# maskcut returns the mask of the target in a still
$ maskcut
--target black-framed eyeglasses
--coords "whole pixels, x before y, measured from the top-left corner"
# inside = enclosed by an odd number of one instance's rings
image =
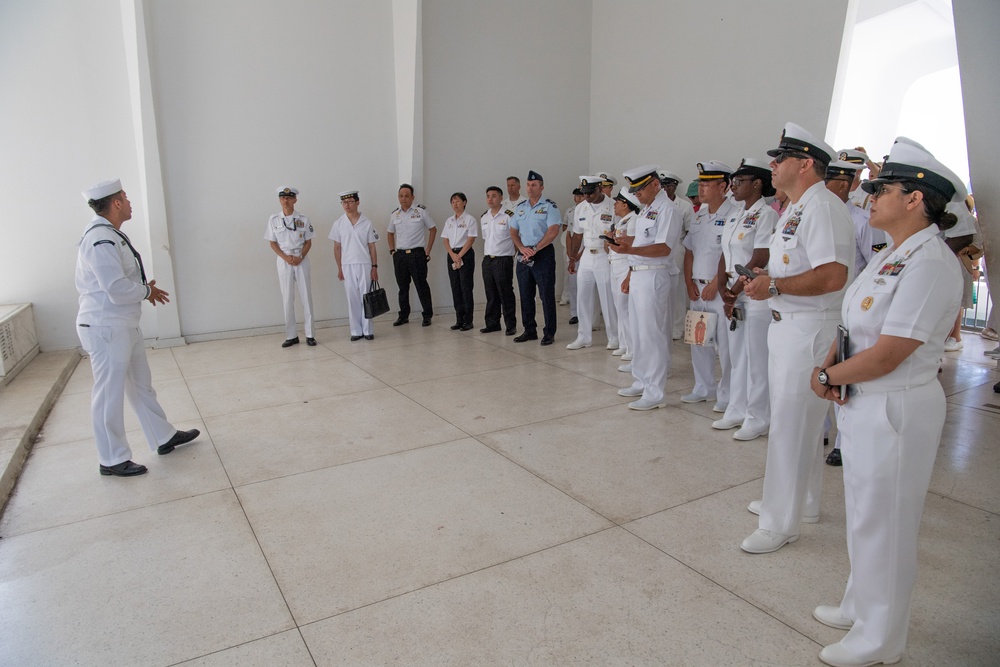
[[[903,185],[888,183],[882,183],[876,186],[875,190],[872,194],[872,199],[877,199],[883,196],[887,190],[897,188],[904,194],[908,192],[907,188]]]
[[[736,177],[731,180],[731,185],[736,187],[740,187],[744,184],[752,183],[756,179],[752,177]]]
[[[791,158],[804,160],[810,158],[802,153],[788,152],[787,151],[778,154],[774,159],[775,162],[779,164],[787,159]]]

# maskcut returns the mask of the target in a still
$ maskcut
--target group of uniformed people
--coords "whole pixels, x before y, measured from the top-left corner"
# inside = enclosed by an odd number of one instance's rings
[[[569,350],[591,346],[596,292],[612,349],[634,381],[618,391],[635,411],[664,407],[675,307],[688,306],[702,345],[692,345],[695,385],[682,402],[715,400],[716,429],[738,428],[735,438],[746,441],[770,431],[763,494],[747,508],[759,517],[758,527],[740,545],[748,554],[770,553],[799,538],[801,524],[819,521],[823,419],[833,401],[843,445],[847,537],[852,570],[841,604],[815,608],[817,621],[848,631],[844,639],[823,649],[819,658],[834,666],[893,664],[904,650],[916,571],[917,533],[945,415],[944,395],[936,374],[962,293],[959,264],[942,237],[955,227],[956,216],[944,210],[967,196],[961,180],[916,142],[900,137],[879,170],[859,151],[835,151],[801,126],[788,122],[769,161],[744,158],[736,170],[717,160],[698,164],[697,210],[675,194],[680,178],[654,164],[627,170],[617,195],[607,173],[582,177],[564,241],[568,276],[576,276],[578,332]],[[140,302],[166,303],[168,294],[146,278],[140,257],[119,227],[131,217],[131,207],[119,181],[107,181],[83,192],[94,213],[80,244],[76,281],[81,296],[77,328],[94,370],[93,418],[102,475],[132,476],[147,470],[131,461],[123,424],[123,398],[129,396],[151,448],[165,454],[197,437],[198,430],[180,432],[167,421],[153,391],[138,323]],[[487,210],[477,222],[465,212],[467,196],[455,192],[444,232],[458,330],[471,330],[475,237],[484,236],[483,274],[488,300],[484,332],[517,333],[512,275],[518,278],[523,330],[516,343],[538,339],[534,300],[540,292],[544,317],[541,345],[551,345],[556,331],[556,242],[564,225],[555,203],[543,197],[542,175],[530,170],[523,198],[517,177],[508,178],[508,200],[496,185],[486,191]],[[398,327],[408,322],[410,281],[416,284],[425,327],[434,315],[426,271],[437,229],[424,208],[413,204],[413,187],[403,184],[388,227],[388,242],[399,290]],[[330,230],[339,277],[347,289],[352,340],[373,338],[370,320],[364,318],[361,296],[377,278],[376,230],[359,209],[358,191],[339,193],[345,213]],[[306,310],[306,343],[315,345],[309,289],[309,252],[314,231],[309,219],[293,210],[298,191],[286,186],[278,191],[282,212],[269,218],[266,237],[276,254],[287,323],[285,347],[298,343],[291,299],[297,284]],[[874,178],[861,184],[863,196],[852,194],[866,161]],[[687,292],[684,302],[674,298],[680,275]],[[716,354],[724,366],[720,382],[713,377]]]

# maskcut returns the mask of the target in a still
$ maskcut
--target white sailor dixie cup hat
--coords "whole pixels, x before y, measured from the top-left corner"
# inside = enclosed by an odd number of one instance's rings
[[[623,176],[625,180],[629,185],[629,192],[634,193],[644,187],[652,179],[659,180],[658,172],[659,170],[659,165],[648,165],[639,167],[624,172]]]
[[[778,148],[766,151],[769,156],[777,157],[785,152],[794,156],[815,159],[825,165],[831,161],[836,153],[826,142],[820,139],[802,127],[792,122],[787,122],[784,128]]]
[[[906,143],[901,136],[893,146],[877,178],[861,184],[865,192],[872,194],[884,183],[903,180],[912,182],[939,192],[952,202],[964,201],[967,195],[967,191],[960,177],[938,160],[930,153],[913,142]]]
[[[123,189],[121,184],[120,179],[102,181],[88,188],[81,193],[86,201],[96,201],[117,193]]]

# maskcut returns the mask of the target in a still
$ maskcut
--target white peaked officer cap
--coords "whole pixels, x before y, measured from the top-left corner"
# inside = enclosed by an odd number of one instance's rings
[[[872,194],[883,183],[903,180],[912,181],[941,193],[948,201],[955,202],[965,201],[967,191],[960,177],[934,157],[931,153],[910,143],[896,141],[877,178],[862,184],[864,191]]]

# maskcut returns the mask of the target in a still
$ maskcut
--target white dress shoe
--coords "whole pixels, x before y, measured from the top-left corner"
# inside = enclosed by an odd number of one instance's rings
[[[611,350],[616,350],[619,348],[619,344],[617,340],[612,340],[614,341],[609,341],[606,347],[606,349]]]
[[[702,402],[709,400],[708,396],[692,393],[681,396],[681,401],[685,403],[690,403],[690,404]]]
[[[753,500],[747,507],[748,511],[759,516],[760,512],[761,500]],[[814,516],[803,516],[802,521],[804,523],[814,524],[819,522],[819,515]]]
[[[633,356],[631,352],[627,352],[626,354],[622,355],[622,360],[628,362],[632,361],[633,360]]]
[[[820,605],[815,608],[813,612],[814,618],[825,625],[838,629],[849,630],[853,625],[853,620],[841,616],[839,606]]]
[[[785,535],[762,529],[757,529],[741,543],[741,549],[748,553],[757,554],[761,554],[775,552],[785,545],[794,542],[798,539],[798,535]]]
[[[735,440],[746,441],[753,440],[767,433],[767,429],[760,431],[756,431],[745,428],[741,428],[732,435]]]
[[[949,352],[958,351],[963,349],[964,345],[962,341],[949,336],[946,340],[944,347],[944,351]]]
[[[643,391],[641,388],[636,388],[631,386],[629,387],[625,387],[618,390],[618,395],[625,397],[637,397],[642,395]]]
[[[625,348],[620,347],[616,349],[612,352],[613,357],[614,356],[623,356],[625,352]]]
[[[648,399],[640,399],[639,400],[629,403],[628,407],[633,410],[638,410],[640,411],[649,410],[666,407],[666,403],[662,402],[658,403]]]
[[[570,350],[576,350],[585,348],[591,346],[591,343],[585,343],[579,340],[575,340],[565,347]]]
[[[618,371],[621,372],[630,372],[632,371],[632,367],[630,363],[626,364],[623,364],[618,366]]]
[[[723,418],[713,422],[711,426],[713,429],[722,430],[727,430],[739,427],[742,425],[742,420],[731,420]]]
[[[725,413],[728,407],[728,403],[716,402],[713,406],[712,411],[718,413]]]
[[[825,663],[834,667],[866,667],[883,664],[888,665],[898,663],[902,657],[898,655],[890,658],[880,659],[861,658],[851,653],[840,642],[826,646],[822,649],[819,655],[820,660]]]

